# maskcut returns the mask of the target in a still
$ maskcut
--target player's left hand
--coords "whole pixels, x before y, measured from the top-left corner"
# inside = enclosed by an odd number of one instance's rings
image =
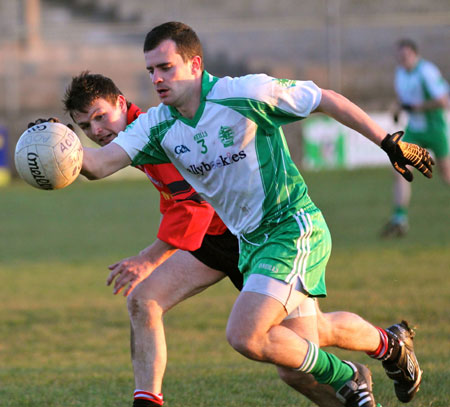
[[[27,129],[28,128],[30,128],[37,124],[40,124],[48,122],[51,123],[60,123],[60,121],[59,119],[54,117],[51,117],[47,119],[43,118],[39,118],[32,122],[28,123]],[[73,125],[69,123],[69,124],[65,125],[68,127],[73,131],[74,131],[74,129]]]
[[[432,179],[432,167],[435,163],[427,150],[415,144],[404,142],[400,140],[404,133],[403,131],[399,131],[391,135],[390,133],[381,141],[381,148],[387,153],[392,164],[396,171],[400,173],[407,181],[411,182],[413,179],[413,175],[411,171],[405,167],[406,165],[410,165],[414,167],[427,177]]]
[[[410,104],[403,104],[405,103],[401,104],[402,111],[403,110],[407,112],[413,112],[415,110],[415,106]]]
[[[107,279],[107,285],[111,285],[115,278],[113,293],[118,294],[128,285],[124,293],[124,296],[128,296],[137,285],[151,274],[154,268],[151,263],[140,255],[135,256],[124,259],[108,267],[111,271]]]

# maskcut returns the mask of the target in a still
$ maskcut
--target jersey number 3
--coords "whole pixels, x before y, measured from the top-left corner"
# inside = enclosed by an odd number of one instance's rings
[[[207,145],[206,147],[205,140],[203,139],[199,139],[201,140],[197,140],[196,142],[201,145],[202,148],[201,153],[205,155],[208,150]]]

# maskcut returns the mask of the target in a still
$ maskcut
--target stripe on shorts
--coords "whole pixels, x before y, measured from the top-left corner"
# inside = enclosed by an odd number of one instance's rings
[[[294,217],[300,229],[301,234],[299,238],[296,243],[297,251],[297,255],[294,262],[293,268],[285,281],[290,284],[296,276],[299,276],[303,284],[307,268],[307,264],[308,258],[310,254],[310,239],[313,229],[311,218],[310,214],[301,209]]]

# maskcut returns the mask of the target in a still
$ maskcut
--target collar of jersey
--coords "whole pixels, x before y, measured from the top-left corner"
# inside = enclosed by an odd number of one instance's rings
[[[193,118],[191,119],[184,117],[180,114],[176,108],[169,106],[169,109],[173,117],[192,127],[196,127],[203,113],[205,107],[206,97],[212,88],[219,78],[215,77],[204,70],[202,76],[202,84],[201,82],[202,89],[200,103],[200,105]]]
[[[129,108],[128,106],[127,117],[127,125],[130,124],[142,113],[139,107],[136,105],[132,103],[131,102]]]
[[[422,63],[423,59],[421,58],[419,58],[415,66],[409,71],[405,69],[408,74],[411,74],[417,72],[419,69],[419,67]]]

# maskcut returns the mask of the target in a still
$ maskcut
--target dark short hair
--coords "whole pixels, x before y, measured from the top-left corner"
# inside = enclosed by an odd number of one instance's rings
[[[202,70],[203,68],[203,51],[201,43],[197,35],[193,29],[184,23],[178,22],[167,22],[155,27],[151,31],[147,33],[144,43],[143,51],[146,52],[154,49],[166,40],[171,40],[175,42],[177,49],[177,51],[185,62],[195,56],[200,56],[202,59]]]
[[[73,77],[71,82],[66,90],[63,101],[65,111],[69,113],[72,117],[72,112],[77,111],[86,113],[89,108],[96,99],[103,98],[112,104],[116,102],[118,96],[123,94],[111,79],[99,74],[92,74],[88,71],[83,71],[80,75]]]
[[[397,47],[400,48],[405,48],[403,47],[409,48],[412,50],[416,53],[418,53],[418,47],[416,42],[408,38],[404,38],[397,41]]]

